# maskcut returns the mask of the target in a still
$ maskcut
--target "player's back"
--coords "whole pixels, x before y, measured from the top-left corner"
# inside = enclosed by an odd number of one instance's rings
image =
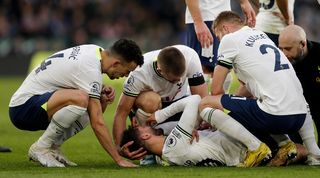
[[[296,75],[292,66],[289,61],[285,56],[274,44],[267,36],[266,34],[261,31],[253,29],[244,26],[242,29],[227,35],[222,39],[221,44],[222,52],[219,48],[219,54],[224,56],[220,59],[231,59],[230,56],[234,57],[232,62],[237,76],[243,82],[244,82],[247,88],[251,93],[254,96],[259,100],[258,104],[261,109],[271,114],[282,115],[305,113],[306,111],[306,106],[301,85]],[[227,53],[228,47],[234,45],[234,54]]]
[[[81,45],[75,47],[66,49],[58,52],[50,56],[46,59],[43,62],[33,69],[20,87],[11,99],[10,106],[18,105],[23,103],[30,97],[34,95],[41,94],[54,91],[58,89],[64,88],[81,89],[86,90],[88,86],[84,86],[84,82],[89,76],[98,81],[102,80],[101,75],[101,66],[98,55],[99,49],[103,49],[101,47],[94,45]],[[82,78],[87,75],[88,77]]]

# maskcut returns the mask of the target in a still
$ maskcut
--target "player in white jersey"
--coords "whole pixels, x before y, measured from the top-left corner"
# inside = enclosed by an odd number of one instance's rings
[[[280,148],[278,154],[287,154],[288,158],[292,158],[296,153],[296,149],[293,143],[284,135],[280,135],[299,131],[303,141],[310,154],[320,157],[320,150],[315,142],[314,131],[311,115],[307,110],[307,106],[300,83],[291,64],[285,56],[274,44],[267,36],[264,32],[244,26],[243,22],[237,14],[230,11],[226,11],[221,13],[217,18],[214,25],[214,30],[218,35],[221,40],[218,63],[214,72],[215,79],[213,83],[212,93],[214,96],[207,97],[203,99],[200,105],[201,116],[206,119],[211,118],[216,128],[229,126],[228,135],[238,136],[239,140],[245,140],[246,136],[242,138],[239,137],[240,130],[234,128],[233,124],[227,124],[228,121],[235,119],[253,133],[269,133],[276,140]],[[226,76],[232,67],[241,83],[238,95],[240,96],[225,95],[222,86]],[[222,115],[218,116],[212,108],[221,109],[226,109],[230,111],[229,115]]]
[[[278,38],[281,31],[288,25],[290,25],[294,23],[294,16],[293,12],[294,8],[294,4],[295,0],[259,0],[260,7],[257,16],[256,28],[266,33],[273,42],[278,46]]]
[[[119,146],[122,134],[126,127],[126,119],[129,114],[131,109],[135,110],[135,109],[140,108],[149,113],[155,112],[160,106],[151,101],[147,98],[143,100],[136,100],[136,98],[142,91],[153,91],[157,93],[161,96],[162,103],[162,107],[165,107],[178,100],[190,94],[198,94],[203,97],[208,94],[207,86],[204,81],[203,74],[199,58],[196,52],[192,49],[183,45],[175,45],[159,50],[149,52],[144,55],[145,60],[145,64],[131,73],[124,85],[122,94],[115,114],[113,132],[116,144]],[[143,154],[134,153],[130,153],[127,148],[130,144],[129,142],[128,145],[124,145],[120,150],[121,154],[132,159],[138,159],[146,153],[137,151]],[[175,120],[179,119],[179,116],[174,116]]]
[[[185,16],[185,22],[187,27],[186,34],[187,45],[195,50],[199,55],[205,76],[205,81],[209,82],[212,76],[213,70],[217,60],[217,50],[219,45],[219,41],[214,33],[210,28],[213,22],[220,12],[228,10],[231,10],[230,0],[185,0],[187,6]],[[250,27],[255,25],[255,13],[248,0],[239,0],[242,10]]]
[[[198,105],[201,99],[198,95],[192,95],[178,101],[163,109],[156,111],[153,116],[147,118],[146,125],[140,125],[135,127],[131,127],[123,134],[122,143],[126,143],[128,141],[133,140],[135,144],[130,149],[134,150],[142,146],[150,152],[156,154],[171,165],[191,166],[195,165],[200,166],[242,166],[243,163],[246,157],[247,148],[240,142],[224,134],[220,131],[213,132],[210,130],[198,131],[199,139],[195,142],[192,137],[193,131],[198,125],[200,121],[198,115]],[[156,123],[160,123],[164,121],[169,117],[181,111],[183,111],[181,118],[176,126],[167,137],[163,136],[160,132],[148,126],[151,122],[156,121]],[[152,97],[154,94],[150,93],[148,97]],[[137,114],[136,117],[140,117]]]
[[[113,102],[115,96],[115,92],[113,88],[102,85],[102,73],[107,74],[111,80],[126,76],[139,65],[143,65],[143,57],[140,49],[134,41],[122,39],[114,43],[110,49],[104,49],[96,45],[82,45],[60,51],[52,55],[46,59],[32,71],[12,97],[9,106],[9,112],[12,123],[19,129],[32,131],[41,130],[45,130],[42,136],[29,148],[29,158],[47,167],[63,167],[76,164],[68,160],[60,151],[60,147],[63,142],[85,128],[90,123],[101,145],[111,156],[118,165],[126,167],[132,167],[136,165],[121,158],[112,142],[112,139],[104,123],[103,114],[107,105]]]

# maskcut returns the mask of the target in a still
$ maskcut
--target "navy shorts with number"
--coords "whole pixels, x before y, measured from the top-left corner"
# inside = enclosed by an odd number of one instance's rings
[[[48,92],[41,95],[36,95],[27,100],[24,104],[18,106],[12,107],[9,108],[9,112],[10,118],[13,124],[18,128],[22,130],[27,130],[31,131],[44,130],[46,129],[49,123],[49,121],[47,111],[41,106],[47,102],[54,92],[48,93],[50,92]]]
[[[250,131],[261,133],[276,134],[287,134],[297,132],[302,126],[305,120],[306,114],[284,115],[275,115],[269,114],[260,109],[257,103],[258,101],[254,99],[249,99],[244,97],[240,97],[231,95],[222,95],[221,102],[224,108],[230,111],[229,115],[240,123],[244,126]]]
[[[219,45],[219,41],[215,34],[213,32],[211,28],[213,22],[211,21],[205,21],[205,23],[209,29],[214,39],[213,44],[213,57],[211,58],[204,57],[201,55],[202,51],[202,48],[200,43],[197,38],[193,23],[189,24],[187,24],[187,29],[186,33],[187,37],[187,46],[188,46],[195,50],[198,54],[200,58],[202,66],[203,65],[209,67],[209,69],[213,71],[217,61],[217,53]]]

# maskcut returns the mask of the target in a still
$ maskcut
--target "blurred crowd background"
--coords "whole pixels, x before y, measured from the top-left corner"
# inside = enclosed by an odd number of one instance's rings
[[[185,5],[184,0],[81,0],[0,0],[0,57],[4,57],[12,54],[24,54],[28,55],[40,50],[50,50],[54,51],[80,44],[87,43],[92,43],[107,47],[117,39],[123,37],[130,38],[136,41],[141,47],[145,51],[161,48],[165,46],[180,43],[184,43],[185,37],[184,33],[185,29],[184,19],[185,11]],[[308,38],[315,41],[320,41],[320,6],[316,0],[296,0],[295,5],[295,23],[301,26],[306,30]],[[240,12],[237,0],[231,0],[233,10]]]

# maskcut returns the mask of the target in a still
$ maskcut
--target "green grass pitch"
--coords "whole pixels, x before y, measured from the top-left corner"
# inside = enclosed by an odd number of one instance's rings
[[[154,166],[134,168],[119,168],[104,151],[96,139],[90,126],[68,141],[63,145],[62,149],[69,158],[78,164],[78,167],[58,168],[45,168],[35,163],[29,161],[27,157],[27,153],[30,145],[41,135],[42,131],[34,132],[21,131],[15,128],[11,123],[8,116],[8,103],[11,96],[24,79],[21,77],[0,77],[0,144],[12,148],[13,153],[0,153],[0,177],[6,178],[17,177],[25,178],[30,177],[34,178],[41,177],[63,177],[67,178],[74,177],[117,177],[121,178],[148,177],[183,177],[197,177],[202,178],[206,177],[211,178],[217,177],[222,178],[248,178],[246,177],[255,178],[309,178],[320,177],[320,167],[299,166],[295,166],[275,168],[266,167],[250,168],[229,168],[225,167],[221,168],[189,167],[166,167]],[[117,102],[116,98],[115,103],[108,107],[105,115],[105,121],[109,128],[111,134],[113,116]],[[117,99],[121,93],[121,85],[118,81],[112,83],[117,88]]]

